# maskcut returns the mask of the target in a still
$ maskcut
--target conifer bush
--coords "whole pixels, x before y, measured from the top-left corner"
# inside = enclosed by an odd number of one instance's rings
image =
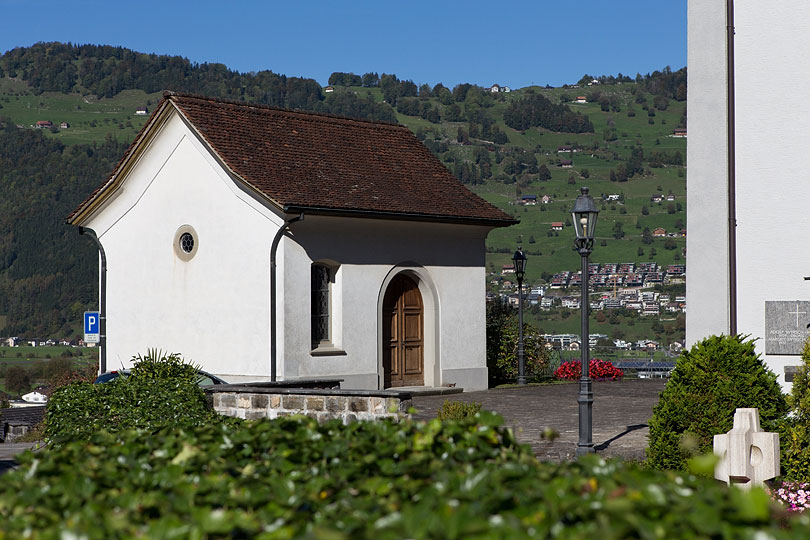
[[[810,482],[810,372],[810,340],[805,342],[801,357],[802,363],[798,373],[794,377],[791,393],[788,398],[791,414],[783,423],[780,435],[781,459],[781,471],[784,479],[804,483]]]
[[[738,408],[759,408],[762,429],[775,432],[787,411],[786,398],[782,393],[775,374],[768,370],[755,350],[754,341],[741,336],[712,336],[684,351],[678,359],[671,378],[662,392],[650,422],[649,445],[647,449],[647,465],[657,469],[685,470],[691,452],[712,453],[713,435],[728,432],[733,426],[734,411]],[[691,448],[686,448],[685,441],[690,441]]]

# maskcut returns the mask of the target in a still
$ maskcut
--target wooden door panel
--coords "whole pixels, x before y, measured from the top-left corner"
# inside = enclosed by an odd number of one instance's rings
[[[410,278],[400,274],[391,281],[385,295],[383,305],[383,371],[384,387],[424,385],[423,303],[417,284]]]
[[[407,346],[403,348],[404,352],[404,374],[409,375],[414,375],[418,374],[421,375],[423,370],[421,345],[416,347],[409,347]]]
[[[419,342],[420,347],[422,340],[422,317],[421,313],[405,313],[404,316],[403,334],[402,339],[407,342]]]

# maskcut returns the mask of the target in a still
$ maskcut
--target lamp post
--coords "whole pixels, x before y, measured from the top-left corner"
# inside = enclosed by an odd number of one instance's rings
[[[572,214],[576,235],[574,250],[580,254],[581,260],[582,289],[581,294],[581,374],[579,384],[578,400],[579,408],[579,440],[577,448],[577,456],[594,452],[592,437],[592,408],[593,400],[592,383],[589,373],[589,299],[588,295],[589,277],[589,256],[592,251],[594,239],[594,235],[599,211],[587,187],[581,187],[581,194],[577,197]]]
[[[526,385],[525,366],[525,357],[523,333],[523,303],[522,284],[525,273],[527,259],[520,246],[512,258],[516,277],[518,284],[519,303],[518,308],[519,321],[518,356],[518,376],[517,381],[518,385]]]

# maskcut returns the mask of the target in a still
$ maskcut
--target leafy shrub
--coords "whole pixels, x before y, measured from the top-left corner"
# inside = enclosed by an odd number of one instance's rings
[[[589,375],[592,379],[599,380],[621,380],[623,376],[623,371],[613,365],[611,361],[594,358],[589,361]],[[581,361],[577,360],[571,360],[561,364],[554,372],[554,376],[559,379],[568,380],[576,380],[580,378],[581,374]]]
[[[810,340],[805,342],[801,357],[802,365],[794,378],[791,393],[788,397],[788,402],[792,414],[782,422],[780,431],[781,461],[781,470],[783,478],[806,483],[810,481],[810,372]]]
[[[690,450],[702,453],[711,453],[714,435],[728,432],[733,426],[733,416],[736,408],[759,408],[762,428],[767,431],[776,431],[778,422],[787,411],[787,403],[774,374],[767,370],[755,349],[753,340],[745,341],[743,336],[712,336],[681,353],[672,376],[662,393],[651,417],[647,464],[653,468],[684,470]],[[681,443],[688,438],[695,448],[685,449]]]
[[[94,434],[89,442],[72,442],[52,451],[23,454],[21,469],[5,472],[0,490],[0,538],[21,538],[31,531],[34,538],[297,538],[367,539],[436,538],[450,539],[521,538],[808,538],[810,521],[800,515],[786,520],[764,491],[730,489],[711,480],[669,472],[650,471],[593,456],[562,465],[537,463],[527,446],[519,446],[497,416],[482,411],[475,422],[359,422],[346,426],[337,421],[321,424],[304,417],[255,421],[240,428],[217,424],[188,429]]]
[[[481,403],[470,403],[459,401],[455,401],[445,400],[439,409],[437,415],[440,420],[462,420],[469,417],[474,417],[481,409]]]
[[[185,361],[179,353],[168,354],[159,349],[148,349],[144,357],[139,354],[133,357],[133,367],[131,371],[131,376],[136,378],[154,380],[164,380],[168,379],[179,380],[196,383],[198,367]]]
[[[487,303],[487,336],[487,362],[489,381],[489,386],[516,381],[518,374],[518,357],[517,353],[519,332],[518,315],[517,311],[504,302],[496,300]],[[525,373],[528,380],[535,380],[539,378],[548,364],[548,353],[545,348],[543,340],[536,328],[524,322],[524,351]]]
[[[212,421],[219,417],[207,406],[204,392],[197,386],[195,368],[183,362],[178,355],[163,355],[150,353],[145,357],[137,357],[130,377],[119,377],[103,384],[80,382],[69,384],[54,391],[47,405],[45,423],[45,432],[50,442],[59,445],[71,440],[88,440],[96,431],[118,432],[129,429],[154,429],[166,425],[181,427],[200,425]]]

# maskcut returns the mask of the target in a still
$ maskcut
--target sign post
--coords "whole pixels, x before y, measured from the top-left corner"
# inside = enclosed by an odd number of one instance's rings
[[[100,343],[100,317],[98,311],[84,312],[84,339],[85,343]]]

